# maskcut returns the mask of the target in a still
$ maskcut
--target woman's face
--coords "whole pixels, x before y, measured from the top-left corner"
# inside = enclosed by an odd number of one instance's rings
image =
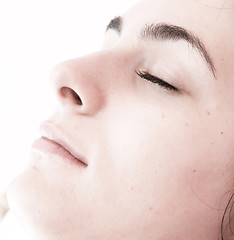
[[[234,160],[234,67],[234,8],[234,1],[156,0],[143,0],[120,18],[114,20],[109,24],[103,49],[99,52],[59,64],[53,71],[52,78],[60,104],[54,114],[42,125],[43,139],[39,139],[33,144],[30,165],[12,184],[9,191],[9,199],[11,207],[34,232],[38,239],[101,239],[148,239],[216,239],[219,234],[221,220],[230,192],[233,187]],[[71,148],[70,152],[88,165],[74,163],[74,158],[68,155],[64,149]],[[53,142],[60,142],[64,148],[60,148]]]

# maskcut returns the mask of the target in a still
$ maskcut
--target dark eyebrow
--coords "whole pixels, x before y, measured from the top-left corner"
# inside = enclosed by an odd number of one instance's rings
[[[175,41],[184,40],[189,43],[192,47],[196,49],[206,62],[207,63],[209,68],[215,77],[215,72],[216,70],[214,66],[213,62],[206,49],[204,45],[199,38],[189,31],[181,27],[173,25],[162,23],[158,23],[160,24],[154,24],[148,25],[143,29],[141,33],[141,37],[144,39],[161,40],[170,40]]]
[[[123,20],[122,22],[122,17],[118,16],[111,20],[106,29],[107,32],[109,29],[113,29],[114,30],[120,34],[122,30],[122,24]]]

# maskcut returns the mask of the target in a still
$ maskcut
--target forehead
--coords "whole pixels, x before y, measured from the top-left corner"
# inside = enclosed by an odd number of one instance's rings
[[[157,23],[167,23],[180,26],[192,32],[201,39],[213,60],[217,70],[217,74],[225,78],[229,77],[234,75],[233,65],[234,67],[234,43],[233,39],[234,35],[234,0],[141,0],[136,6],[124,14],[123,19],[124,19],[123,26],[123,35],[129,33],[133,34],[136,33],[137,35],[146,24]]]
[[[138,11],[138,16],[136,20],[143,17],[148,18],[154,17],[156,19],[160,19],[160,17],[171,19],[172,18],[177,17],[177,21],[179,22],[188,16],[187,21],[196,20],[202,21],[203,20],[208,20],[213,22],[219,20],[219,16],[225,21],[226,16],[230,20],[234,19],[233,12],[234,14],[234,0],[140,0],[136,6],[126,13],[129,14],[134,13],[134,11]],[[201,15],[203,17],[200,19]],[[206,13],[206,15],[203,14]]]

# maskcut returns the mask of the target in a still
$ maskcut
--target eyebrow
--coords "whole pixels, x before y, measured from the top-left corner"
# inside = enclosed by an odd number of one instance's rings
[[[113,29],[114,30],[118,33],[120,34],[122,30],[122,24],[123,20],[122,22],[122,17],[118,16],[111,20],[106,29],[107,32],[109,29]]]
[[[191,32],[182,27],[174,25],[163,23],[157,23],[159,24],[154,24],[146,25],[142,30],[140,35],[142,39],[161,40],[167,41],[168,40],[176,41],[183,40],[187,42],[191,46],[198,51],[207,64],[210,71],[213,73],[213,74],[215,78],[215,74],[216,70],[212,60],[207,51],[204,45],[200,39],[195,35]],[[110,29],[112,29],[116,31],[121,35],[123,20],[121,17],[117,17],[113,19],[112,19],[107,27],[106,32]]]
[[[181,27],[173,25],[162,23],[158,23],[160,24],[156,24],[146,25],[146,26],[141,33],[141,37],[144,39],[161,40],[170,40],[175,41],[184,40],[188,43],[195,49],[197,50],[206,62],[208,65],[208,67],[212,72],[215,77],[215,71],[216,71],[212,60],[207,51],[204,45],[199,38],[189,31]]]

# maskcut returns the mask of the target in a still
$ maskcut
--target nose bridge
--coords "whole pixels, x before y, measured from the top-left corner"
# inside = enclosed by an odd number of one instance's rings
[[[89,114],[93,113],[98,110],[105,105],[107,94],[111,89],[113,85],[113,80],[116,88],[116,83],[118,76],[118,72],[122,73],[122,65],[121,57],[118,53],[114,53],[110,51],[102,51],[83,57],[66,61],[59,64],[53,69],[51,76],[53,82],[55,86],[55,89],[59,98],[63,103],[67,102],[74,107],[81,113],[85,114]],[[113,72],[114,74],[114,80],[113,77]]]
[[[53,70],[51,75],[52,77],[51,78],[54,83],[54,84],[59,86],[65,84],[73,85],[87,83],[93,81],[91,82],[97,81],[97,77],[101,75],[108,74],[108,71],[104,71],[104,67],[105,68],[109,65],[110,65],[107,59],[108,56],[105,56],[101,53],[97,53],[93,54],[78,58],[65,61],[60,63],[55,66]]]

